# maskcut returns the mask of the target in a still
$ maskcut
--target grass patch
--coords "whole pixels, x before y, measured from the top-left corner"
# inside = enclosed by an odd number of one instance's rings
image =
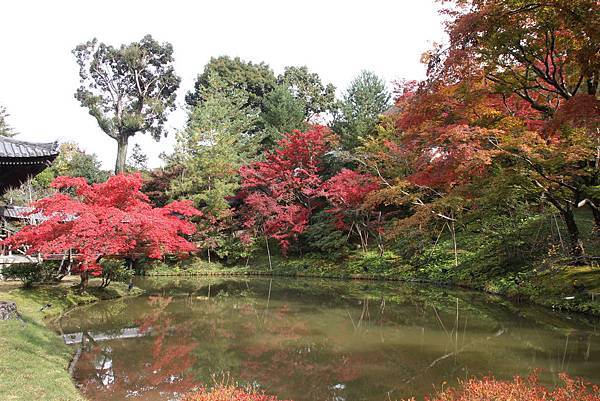
[[[47,285],[26,289],[16,287],[14,282],[0,282],[0,299],[16,302],[18,310],[24,321],[12,320],[0,322],[0,397],[2,401],[73,401],[84,400],[72,381],[66,369],[72,356],[72,349],[63,343],[62,339],[46,327],[44,320],[49,317],[56,317],[74,306],[92,303],[100,300],[140,294],[141,290],[134,288],[129,294],[126,284],[115,282],[105,289],[99,287],[99,280],[91,280],[87,293],[79,294],[73,286],[78,278],[69,278],[65,282],[54,285]],[[43,311],[39,310],[48,303],[52,306]]]

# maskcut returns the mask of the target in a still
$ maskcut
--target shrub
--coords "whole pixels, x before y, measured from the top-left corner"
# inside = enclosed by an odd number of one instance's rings
[[[105,287],[109,285],[111,281],[128,282],[133,276],[133,271],[127,268],[125,261],[118,259],[105,259],[100,262],[102,269],[101,275],[102,277],[102,287]]]
[[[181,401],[278,401],[277,397],[266,395],[255,390],[251,389],[241,389],[234,386],[226,385],[220,385],[209,390],[203,389],[189,394]]]
[[[399,266],[401,260],[393,251],[386,251],[381,254],[377,251],[368,251],[366,252],[357,252],[348,262],[348,270],[355,274],[382,274],[382,275],[394,273],[394,268]]]
[[[17,279],[22,281],[25,287],[30,287],[35,284],[52,281],[56,278],[56,274],[58,269],[55,263],[43,262],[45,263],[17,264],[7,265],[2,268],[1,273],[4,278],[9,279]]]
[[[456,389],[447,389],[432,397],[426,397],[426,401],[553,401],[600,401],[600,387],[589,384],[578,378],[574,379],[565,374],[559,375],[562,383],[551,390],[539,384],[537,375],[533,374],[526,378],[517,376],[511,381],[501,381],[491,377],[486,377],[482,379],[471,379],[463,383]]]

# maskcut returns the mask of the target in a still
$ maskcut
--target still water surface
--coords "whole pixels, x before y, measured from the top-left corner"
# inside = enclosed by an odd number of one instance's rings
[[[530,306],[517,306],[480,293],[398,283],[353,282],[315,279],[145,278],[135,283],[148,291],[144,296],[105,302],[74,310],[62,319],[55,328],[80,350],[73,377],[89,400],[177,400],[181,394],[199,385],[224,380],[257,386],[284,399],[299,401],[327,400],[338,401],[388,401],[413,396],[420,400],[424,394],[470,376],[492,374],[502,378],[528,374],[533,369],[542,368],[541,380],[550,384],[557,380],[556,373],[564,371],[600,384],[600,322],[582,316],[561,314]]]

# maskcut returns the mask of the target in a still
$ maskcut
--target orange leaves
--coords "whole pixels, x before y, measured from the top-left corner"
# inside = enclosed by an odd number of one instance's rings
[[[450,389],[443,391],[431,398],[427,397],[426,401],[473,401],[494,400],[517,401],[600,401],[600,387],[585,383],[580,379],[574,379],[565,374],[560,375],[562,384],[551,390],[539,384],[538,377],[534,374],[526,378],[517,376],[511,381],[501,381],[491,377],[485,377],[481,379],[471,379],[462,383],[458,389]]]
[[[252,389],[241,389],[234,386],[226,385],[219,385],[212,389],[202,389],[197,392],[187,395],[182,401],[278,401],[278,398],[260,393]]]

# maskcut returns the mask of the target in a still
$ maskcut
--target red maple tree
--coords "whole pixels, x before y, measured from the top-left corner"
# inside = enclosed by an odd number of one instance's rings
[[[379,181],[375,176],[347,169],[342,169],[339,173],[329,179],[323,186],[323,193],[333,207],[327,210],[335,215],[337,228],[348,230],[349,234],[356,233],[361,242],[364,251],[367,249],[369,231],[371,230],[373,213],[370,209],[363,207],[363,203],[367,195],[380,187]],[[381,213],[377,213],[377,217],[381,218]]]
[[[58,177],[53,182],[51,186],[59,190],[56,194],[33,203],[34,213],[40,213],[46,218],[41,224],[28,226],[6,240],[5,244],[11,247],[27,246],[27,253],[32,254],[39,253],[43,256],[62,254],[71,250],[75,253],[77,262],[76,271],[80,272],[82,277],[82,288],[86,285],[89,274],[96,275],[101,273],[100,259],[108,257],[141,257],[160,258],[166,254],[185,254],[196,250],[196,246],[181,235],[192,235],[196,229],[194,224],[181,218],[199,215],[201,213],[193,207],[191,201],[181,201],[173,202],[161,208],[153,207],[147,196],[140,191],[143,182],[139,173],[128,175],[122,174],[108,178],[107,182],[89,185],[84,178]]]
[[[291,240],[304,231],[322,193],[321,188],[323,180],[320,175],[323,155],[329,150],[329,130],[319,125],[305,132],[295,131],[286,135],[278,143],[278,148],[265,154],[265,161],[255,162],[240,169],[242,180],[240,194],[244,202],[245,227],[259,230],[267,237],[277,239],[284,252],[289,246]]]

